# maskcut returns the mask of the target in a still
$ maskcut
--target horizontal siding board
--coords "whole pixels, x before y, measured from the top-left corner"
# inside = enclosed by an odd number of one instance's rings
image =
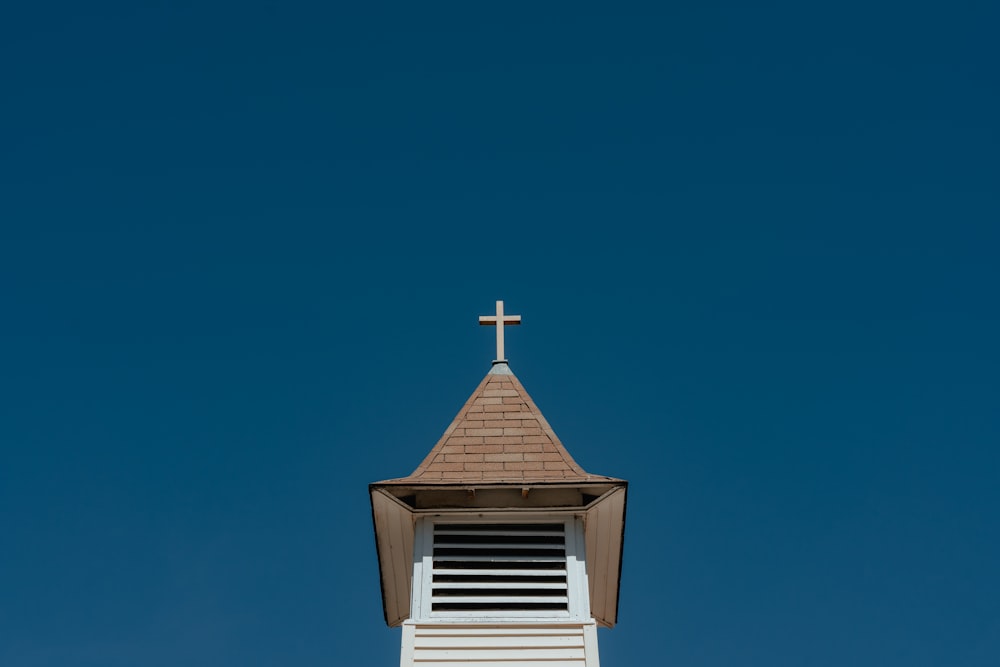
[[[529,611],[519,610],[490,610],[487,612],[477,612],[477,618],[495,619],[523,619],[527,618],[538,619],[544,619],[548,621],[552,619],[566,618],[569,614],[564,610],[542,610],[534,609]],[[454,619],[459,612],[449,611],[447,612],[431,612],[431,618],[436,620],[441,619]],[[462,615],[468,617],[472,614],[468,612]]]
[[[418,649],[424,649],[461,648],[474,649],[481,648],[484,644],[490,647],[510,649],[523,647],[542,648],[564,648],[568,647],[581,648],[585,645],[582,633],[577,632],[573,634],[560,636],[542,635],[527,636],[523,635],[491,636],[420,636],[414,645]]]
[[[519,549],[531,549],[562,550],[563,546],[558,544],[523,542],[516,542],[512,541],[508,542],[484,543],[449,542],[443,539],[435,539],[435,548],[466,549],[472,550]]]
[[[573,659],[569,660],[520,661],[513,665],[510,661],[481,661],[473,663],[452,660],[446,661],[423,661],[425,660],[414,661],[414,666],[425,667],[455,667],[462,664],[473,664],[477,667],[585,667],[586,663],[584,659]]]
[[[540,660],[583,660],[585,656],[583,648],[553,648],[549,649],[523,648],[508,649],[493,647],[485,647],[481,649],[423,649],[416,647],[414,653],[415,662],[426,661],[442,660],[459,661],[464,663],[482,661],[482,659],[507,661]]]
[[[547,625],[520,626],[516,625],[491,626],[434,625],[436,626],[420,626],[419,631],[420,636],[426,637],[439,636],[486,636],[509,637],[540,636],[549,636],[558,637],[579,635],[581,631],[579,626],[555,625],[551,626]]]

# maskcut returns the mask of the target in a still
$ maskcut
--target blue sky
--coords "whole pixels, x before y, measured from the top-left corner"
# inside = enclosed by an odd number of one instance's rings
[[[500,299],[525,322],[506,336],[510,364],[574,457],[588,470],[631,481],[619,627],[599,634],[604,665],[993,667],[1000,661],[1000,315],[998,12],[990,3],[679,3],[664,5],[209,3],[21,3],[0,13],[0,445],[0,664],[11,667],[397,665],[399,633],[383,626],[366,484],[413,470],[490,367],[494,336],[475,322]]]

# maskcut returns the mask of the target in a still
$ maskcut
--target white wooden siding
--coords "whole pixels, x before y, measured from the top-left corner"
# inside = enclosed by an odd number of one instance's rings
[[[403,629],[403,648],[401,656],[401,667],[459,667],[464,664],[479,667],[599,667],[596,639],[596,626],[592,621],[587,623],[478,625],[405,623]]]

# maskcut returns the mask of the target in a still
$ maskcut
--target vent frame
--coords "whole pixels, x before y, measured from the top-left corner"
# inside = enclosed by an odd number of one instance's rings
[[[531,517],[499,513],[491,516],[462,514],[452,516],[439,515],[417,519],[413,579],[412,619],[443,621],[481,620],[524,621],[586,620],[590,619],[583,524],[579,517],[563,515]]]

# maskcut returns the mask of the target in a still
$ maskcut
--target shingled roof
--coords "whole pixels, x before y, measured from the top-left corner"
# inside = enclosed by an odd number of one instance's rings
[[[378,485],[461,485],[486,482],[499,484],[601,482],[621,480],[587,473],[574,461],[519,381],[506,364],[501,362],[495,364],[467,401],[443,435],[423,461],[408,477],[383,481]]]

